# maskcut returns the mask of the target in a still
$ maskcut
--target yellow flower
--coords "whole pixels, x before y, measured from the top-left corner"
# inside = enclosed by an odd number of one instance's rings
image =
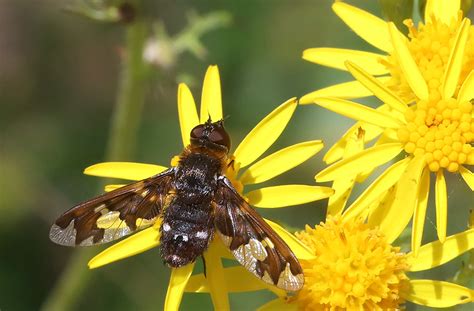
[[[425,21],[416,28],[411,20],[405,21],[410,31],[407,39],[392,23],[388,23],[366,12],[342,2],[333,3],[333,9],[357,34],[387,54],[348,50],[320,48],[305,50],[303,58],[321,64],[350,71],[357,81],[336,85],[308,94],[302,98],[301,103],[314,103],[358,121],[325,155],[325,162],[332,163],[341,159],[348,137],[362,129],[365,134],[365,143],[377,138],[374,146],[330,166],[315,177],[319,181],[333,180],[344,174],[365,176],[378,166],[388,162],[403,151],[407,157],[389,167],[349,208],[350,216],[373,211],[370,206],[378,197],[388,195],[388,191],[392,191],[391,199],[385,201],[385,220],[381,223],[381,227],[390,227],[397,224],[388,237],[398,236],[413,216],[412,248],[416,255],[421,242],[429,192],[430,172],[435,173],[436,226],[440,242],[446,239],[447,207],[446,172],[460,174],[470,188],[474,190],[474,176],[467,166],[474,165],[474,149],[472,145],[474,138],[473,105],[471,101],[474,97],[474,38],[469,34],[474,34],[474,28],[470,26],[470,20],[462,17],[459,1],[426,1]],[[347,100],[370,95],[378,97],[384,104],[375,109]],[[370,75],[385,75],[374,78]]]
[[[238,146],[231,157],[233,163],[226,174],[231,180],[237,190],[242,192],[244,185],[261,183],[281,174],[305,161],[322,149],[323,144],[320,140],[308,141],[293,145],[273,153],[255,162],[278,138],[288,123],[297,105],[296,99],[291,99],[278,107],[261,121],[244,139]],[[217,66],[210,66],[204,79],[199,118],[193,97],[188,87],[184,84],[180,84],[178,90],[178,109],[183,146],[189,145],[191,128],[210,119],[214,121],[222,119],[222,110],[220,80]],[[276,208],[306,203],[328,197],[333,193],[332,188],[302,185],[283,185],[262,188],[243,194],[253,206],[267,208]],[[89,261],[89,268],[96,268],[127,257],[132,256],[158,246],[160,239],[160,220],[151,227],[135,234],[128,238],[110,247]],[[229,310],[228,289],[223,274],[222,257],[234,259],[218,237],[211,242],[208,250],[204,254],[209,290],[216,310]],[[164,171],[166,167],[157,165],[125,162],[109,162],[94,165],[85,169],[85,174],[104,177],[119,178],[129,180],[140,180]],[[172,270],[164,310],[178,310],[184,290],[193,271],[194,263]],[[272,227],[280,233],[287,234],[279,226],[269,221]],[[107,185],[106,191],[113,190],[124,185]],[[176,157],[171,160],[172,165],[177,164]],[[298,196],[293,197],[296,192]],[[245,166],[246,170],[241,171]]]
[[[314,229],[307,225],[305,230],[296,234],[303,243],[311,248],[316,256],[314,260],[302,262],[307,284],[298,294],[295,300],[306,309],[329,309],[333,307],[343,309],[368,310],[397,308],[401,301],[400,293],[403,289],[401,287],[407,279],[405,271],[409,270],[405,254],[401,253],[399,248],[387,243],[385,236],[377,229],[371,228],[360,220],[350,221],[343,223],[339,217],[330,217]]]
[[[433,268],[445,263],[465,252],[474,248],[474,228],[448,237],[444,243],[437,241],[421,246],[418,256],[402,252],[399,247],[392,245],[393,240],[389,239],[379,227],[363,223],[361,218],[343,219],[339,216],[329,216],[325,222],[312,228],[308,225],[305,230],[296,234],[301,241],[310,248],[314,255],[313,259],[301,261],[305,276],[305,284],[302,290],[292,297],[280,297],[261,307],[259,311],[274,310],[397,310],[407,301],[430,307],[448,307],[474,301],[474,290],[448,282],[432,280],[410,278],[409,273]]]
[[[279,232],[286,242],[292,245],[303,267],[305,278],[305,286],[294,296],[288,296],[255,279],[242,267],[227,268],[223,270],[228,290],[234,292],[256,291],[264,289],[273,290],[278,297],[261,307],[258,311],[283,310],[399,310],[406,301],[430,307],[448,307],[474,301],[474,290],[449,282],[411,278],[409,272],[417,272],[437,267],[474,248],[474,229],[447,237],[444,243],[437,241],[423,245],[416,257],[413,252],[406,253],[401,251],[399,247],[393,245],[395,238],[389,239],[376,222],[364,223],[361,217],[350,218],[344,215],[328,216],[327,220],[314,227],[306,226],[305,230],[295,234],[296,238],[282,228]],[[204,276],[201,274],[192,276],[185,290],[192,292],[209,292],[209,285]]]
[[[409,19],[405,21],[409,31],[408,38],[402,37],[414,62],[419,66],[419,70],[427,85],[432,90],[439,89],[445,79],[446,68],[454,62],[456,66],[462,66],[459,79],[451,88],[456,86],[456,92],[474,67],[474,38],[460,36],[461,32],[465,35],[472,31],[469,19],[463,18],[460,9],[460,0],[445,1],[441,0],[428,0],[425,9],[424,22],[415,27],[413,21]],[[349,60],[357,64],[373,75],[378,76],[378,80],[391,89],[405,100],[413,100],[427,89],[422,86],[416,90],[412,90],[412,79],[420,77],[418,73],[407,74],[408,67],[397,56],[398,51],[393,39],[393,25],[363,10],[340,1],[336,1],[332,7],[334,11],[355,33],[383,53],[374,53],[350,49],[328,48],[311,48],[303,51],[303,58],[314,63],[346,71],[345,61]],[[343,98],[358,98],[373,95],[357,81],[352,81],[335,85],[307,94],[301,98],[300,103],[312,103],[315,98],[323,96],[337,96]],[[459,59],[453,59],[455,49]]]

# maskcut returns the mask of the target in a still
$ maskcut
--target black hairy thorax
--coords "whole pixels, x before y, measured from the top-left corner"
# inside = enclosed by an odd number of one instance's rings
[[[223,159],[225,155],[218,155],[207,150],[191,150],[187,149],[180,155],[180,160],[175,172],[175,179],[173,185],[173,196],[164,212],[162,225],[160,229],[161,233],[160,244],[162,258],[170,267],[180,267],[192,262],[206,250],[213,236],[214,230],[214,218],[212,202],[217,186],[217,178],[223,170],[225,163]]]

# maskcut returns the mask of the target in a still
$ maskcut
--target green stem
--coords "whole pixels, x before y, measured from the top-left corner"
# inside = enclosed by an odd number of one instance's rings
[[[144,102],[146,78],[147,74],[146,65],[143,61],[142,55],[147,33],[147,27],[144,22],[138,21],[127,28],[126,38],[127,46],[126,51],[127,53],[121,76],[120,87],[112,122],[110,134],[110,139],[107,152],[107,160],[123,160],[130,159],[135,148],[136,138],[141,118]]]
[[[126,51],[115,109],[112,118],[109,141],[106,158],[108,160],[127,160],[131,158],[134,149],[138,128],[141,120],[142,110],[144,102],[145,90],[146,66],[141,58],[147,34],[147,26],[144,21],[138,20],[128,26],[126,32]],[[45,311],[57,311],[72,310],[81,296],[85,287],[92,279],[92,273],[88,271],[87,262],[98,250],[97,249],[78,249],[74,251],[65,269],[41,309]]]

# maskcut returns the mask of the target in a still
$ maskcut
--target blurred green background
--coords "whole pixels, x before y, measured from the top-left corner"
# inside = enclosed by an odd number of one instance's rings
[[[77,203],[100,193],[101,180],[81,174],[85,167],[104,160],[111,118],[119,84],[120,64],[123,57],[125,24],[119,23],[101,23],[62,10],[71,1],[37,0],[1,0],[0,5],[0,301],[0,310],[38,310],[49,295],[71,256],[80,250],[55,245],[48,240],[49,227],[58,215]],[[303,95],[315,89],[351,79],[348,74],[309,63],[301,59],[302,50],[312,47],[341,47],[374,51],[371,47],[349,30],[331,11],[331,0],[217,1],[149,1],[145,3],[146,18],[162,22],[170,35],[178,33],[187,25],[186,14],[193,12],[202,15],[218,10],[227,12],[232,18],[230,25],[210,31],[203,36],[202,41],[208,52],[201,60],[190,53],[182,53],[171,68],[149,66],[149,78],[145,85],[146,97],[135,150],[131,156],[122,160],[169,165],[170,158],[182,150],[176,105],[177,82],[187,81],[199,103],[203,76],[209,64],[218,64],[220,69],[226,126],[231,134],[235,146],[254,125],[277,106],[289,98]],[[158,251],[154,249],[142,254],[87,273],[90,279],[83,289],[78,288],[73,310],[161,310],[170,271],[162,263]],[[298,108],[288,128],[269,152],[305,140],[324,139],[326,147],[322,152],[299,167],[271,181],[269,185],[292,183],[314,184],[313,175],[323,168],[322,155],[348,127],[352,121],[314,106],[304,106]],[[472,194],[465,183],[456,176],[448,176],[449,212],[448,234],[465,230],[468,211],[472,207]],[[318,203],[276,210],[260,210],[261,214],[293,228],[303,228],[305,223],[316,224],[324,219],[326,200]],[[245,294],[231,294],[231,303],[234,310],[251,310],[274,296],[269,291]],[[465,256],[432,271],[416,274],[419,278],[450,279],[460,267]],[[212,305],[207,294],[185,294],[181,310],[209,310]],[[434,238],[435,226],[434,205],[431,201],[425,236],[427,242]],[[378,1],[348,1],[381,17]],[[104,248],[96,247],[92,253],[97,253]]]

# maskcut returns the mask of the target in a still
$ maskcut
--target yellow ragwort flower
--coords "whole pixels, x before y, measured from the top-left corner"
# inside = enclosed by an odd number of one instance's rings
[[[333,3],[333,9],[356,33],[368,42],[386,53],[373,53],[351,50],[320,48],[305,50],[303,58],[321,64],[349,71],[357,80],[333,86],[305,95],[300,102],[305,103],[314,103],[358,121],[325,155],[325,162],[332,163],[342,158],[348,137],[361,130],[365,132],[365,143],[377,138],[374,146],[334,164],[316,176],[318,181],[334,180],[342,174],[356,175],[369,172],[378,166],[388,162],[403,151],[407,157],[388,168],[349,209],[351,215],[362,213],[379,197],[391,190],[395,192],[390,201],[385,201],[385,220],[380,226],[390,226],[394,221],[406,225],[413,215],[412,249],[416,253],[421,242],[429,190],[430,172],[435,175],[436,220],[438,237],[443,242],[446,237],[447,207],[446,172],[460,174],[470,188],[474,190],[474,175],[468,167],[474,164],[474,149],[472,145],[474,138],[473,105],[471,101],[474,97],[474,28],[470,26],[470,20],[462,17],[459,1],[446,1],[428,0],[425,12],[425,22],[416,27],[410,19],[405,22],[409,30],[408,39],[391,23],[342,2]],[[376,110],[347,99],[374,95],[384,102]],[[390,236],[397,236],[400,232],[392,231]],[[401,230],[405,226],[395,226]]]
[[[305,230],[296,234],[301,241],[310,248],[314,256],[311,260],[301,260],[305,276],[305,286],[294,297],[280,297],[261,307],[259,311],[276,310],[355,310],[399,310],[407,300],[420,305],[438,308],[449,307],[474,301],[474,290],[449,282],[421,279],[413,279],[409,276],[410,272],[422,271],[439,266],[474,248],[474,230],[470,229],[464,232],[447,237],[444,243],[437,241],[422,246],[417,257],[412,253],[401,252],[399,247],[392,245],[393,240],[389,239],[379,227],[364,223],[360,217],[343,220],[340,216],[329,216],[325,222],[312,228],[308,225]]]
[[[359,310],[393,309],[398,307],[403,300],[400,296],[404,283],[408,279],[405,273],[408,269],[406,255],[401,253],[399,248],[387,243],[385,236],[379,230],[359,221],[348,221],[343,223],[340,216],[333,217],[329,216],[325,222],[313,228],[306,226],[305,230],[295,234],[299,239],[313,250],[316,257],[312,260],[302,262],[306,280],[310,280],[294,299],[305,309],[312,310],[334,309]]]
[[[238,146],[231,157],[232,161],[226,174],[231,180],[237,190],[242,193],[244,185],[261,183],[285,172],[307,160],[323,148],[323,144],[320,140],[308,141],[293,145],[275,152],[260,160],[256,161],[278,138],[288,123],[297,105],[296,99],[290,99],[265,117],[244,139]],[[210,119],[215,122],[222,119],[221,91],[219,73],[217,66],[210,66],[204,79],[199,118],[193,97],[188,87],[184,84],[180,84],[178,90],[178,110],[183,146],[187,146],[190,141],[190,132],[197,125]],[[245,198],[254,206],[265,208],[276,208],[306,203],[325,198],[333,193],[332,189],[327,187],[300,185],[282,185],[262,188],[244,194]],[[110,247],[89,261],[89,268],[96,268],[127,257],[132,256],[159,246],[160,236],[160,220],[151,227],[135,234],[128,238]],[[206,282],[216,310],[229,310],[227,282],[224,278],[221,257],[233,259],[232,255],[225,248],[218,237],[211,242],[208,250],[203,254],[206,262]],[[125,162],[108,162],[94,165],[85,169],[84,173],[90,175],[131,180],[140,180],[164,171],[166,167],[157,165]],[[164,310],[178,310],[185,289],[193,271],[194,263],[172,270]],[[279,233],[286,234],[278,225],[269,221],[270,225]],[[107,185],[105,191],[110,191],[124,185]],[[298,250],[299,243],[288,244]],[[171,160],[171,165],[177,165],[176,157]]]
[[[296,234],[297,239],[288,233],[283,234],[285,241],[294,245],[305,275],[305,286],[294,296],[287,296],[283,293],[276,291],[278,298],[262,306],[258,311],[287,310],[332,310],[336,311],[349,310],[399,310],[407,300],[420,305],[439,308],[474,302],[474,290],[449,282],[411,278],[409,273],[435,268],[474,248],[474,229],[447,237],[444,243],[437,241],[423,245],[415,257],[414,252],[405,253],[393,244],[394,239],[389,239],[376,223],[366,224],[360,217],[348,218],[344,215],[328,216],[325,222],[314,227],[306,226],[305,230]],[[253,291],[272,288],[255,279],[241,267],[224,268],[224,273],[229,291],[236,292]],[[202,274],[193,276],[186,289],[187,291],[208,292],[210,287]]]

